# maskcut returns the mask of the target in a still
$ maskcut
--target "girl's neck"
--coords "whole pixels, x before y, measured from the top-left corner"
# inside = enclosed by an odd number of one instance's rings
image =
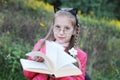
[[[60,43],[56,41],[54,41],[64,47],[68,47],[69,43]]]

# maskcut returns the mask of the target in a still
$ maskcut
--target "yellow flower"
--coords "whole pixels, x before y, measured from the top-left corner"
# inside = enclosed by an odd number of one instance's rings
[[[44,5],[45,10],[49,11],[53,10],[53,6],[47,3],[46,3],[45,7]]]
[[[44,8],[46,11],[50,11],[53,10],[53,6],[48,3],[42,2],[44,1],[32,0],[25,0],[24,3],[24,5],[31,8],[35,10],[39,8],[40,7]]]
[[[116,21],[116,25],[120,30],[120,21]]]
[[[43,27],[45,27],[45,24],[41,22],[40,21],[40,26]]]
[[[115,27],[120,29],[120,21],[116,20],[112,20],[107,24],[112,25],[116,26]]]

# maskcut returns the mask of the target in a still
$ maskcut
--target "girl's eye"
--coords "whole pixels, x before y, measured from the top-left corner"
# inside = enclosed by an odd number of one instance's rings
[[[66,30],[70,30],[70,27],[65,27]]]
[[[61,27],[57,25],[55,27],[59,29]]]

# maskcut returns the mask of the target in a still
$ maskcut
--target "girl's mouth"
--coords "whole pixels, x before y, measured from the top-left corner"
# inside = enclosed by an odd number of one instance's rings
[[[60,40],[65,38],[63,37],[58,37]]]

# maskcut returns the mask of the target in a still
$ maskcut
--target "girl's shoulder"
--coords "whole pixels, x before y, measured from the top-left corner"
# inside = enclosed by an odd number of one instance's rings
[[[76,48],[77,52],[78,52],[78,56],[87,57],[86,51],[85,53],[82,49],[79,48]]]
[[[37,44],[40,44],[44,41],[43,37],[41,40],[40,38],[37,42]]]
[[[38,50],[38,49],[40,45],[44,40],[45,39],[39,39],[35,44],[32,51],[34,51]]]

